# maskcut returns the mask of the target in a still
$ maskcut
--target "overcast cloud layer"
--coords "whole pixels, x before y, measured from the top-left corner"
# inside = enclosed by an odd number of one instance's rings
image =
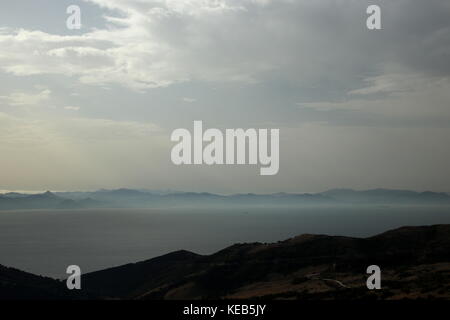
[[[401,0],[385,1],[329,0],[318,1],[304,0],[185,0],[127,0],[41,1],[40,6],[32,1],[18,0],[16,4],[0,3],[0,124],[0,144],[2,175],[0,189],[67,190],[124,187],[185,189],[195,191],[240,192],[317,191],[337,187],[366,188],[380,187],[450,191],[448,168],[450,159],[450,2],[445,0]],[[281,129],[280,174],[272,177],[259,177],[257,167],[176,167],[170,163],[170,133],[175,127],[192,127],[192,120],[203,120],[207,127],[273,127]],[[66,8],[70,3],[81,6],[83,28],[79,31],[66,30]],[[368,4],[380,4],[382,11],[382,30],[369,31],[365,25]]]

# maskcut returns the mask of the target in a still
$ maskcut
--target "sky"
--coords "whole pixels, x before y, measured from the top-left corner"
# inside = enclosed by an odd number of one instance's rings
[[[377,187],[450,192],[450,2],[446,0],[387,0],[372,1],[350,0],[177,0],[39,0],[17,0],[0,2],[0,190],[92,190],[103,188],[167,189],[223,193],[316,192],[334,188],[371,189]],[[280,170],[276,176],[259,176],[259,165],[175,166],[170,159],[172,131],[177,128],[193,129],[193,120],[202,120],[205,128],[280,128]],[[74,4],[81,8],[81,30],[71,30],[66,27],[66,7]],[[381,30],[368,30],[366,9],[372,3],[381,7]]]

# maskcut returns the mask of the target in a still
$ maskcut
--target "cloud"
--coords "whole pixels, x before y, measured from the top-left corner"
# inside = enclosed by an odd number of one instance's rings
[[[45,89],[37,93],[14,92],[6,96],[0,96],[0,100],[4,100],[6,104],[13,106],[33,106],[41,104],[49,100],[52,92],[48,89]]]
[[[450,98],[450,78],[431,77],[418,74],[411,74],[389,74],[365,79],[364,83],[369,85],[349,92],[345,99],[334,101],[296,102],[298,109],[301,114],[317,121],[331,125],[361,126],[398,127],[423,127],[450,128],[450,109],[448,105]]]
[[[361,95],[384,94],[388,94],[412,91],[416,90],[418,88],[423,88],[432,85],[439,85],[435,82],[441,82],[440,77],[426,77],[419,73],[389,73],[387,72],[381,75],[364,79],[364,83],[368,85],[361,88],[349,91],[349,95]]]
[[[20,117],[0,112],[0,142],[4,145],[11,145],[15,146],[26,145],[44,145],[58,142],[61,144],[69,142],[78,144],[82,143],[99,141],[110,142],[139,140],[141,141],[161,134],[161,129],[156,125],[151,123],[131,121],[121,121],[109,119],[93,118],[45,117],[45,118],[36,119],[29,117]]]
[[[84,0],[104,8],[108,27],[90,31],[80,35],[56,35],[34,30],[0,30],[0,68],[9,73],[21,76],[44,74],[60,74],[76,78],[83,83],[94,85],[118,84],[136,90],[167,86],[185,81],[211,81],[249,83],[277,80],[300,86],[323,85],[323,79],[328,79],[329,87],[341,85],[349,92],[358,84],[357,75],[364,73],[381,74],[386,64],[422,72],[449,76],[448,59],[450,48],[448,17],[450,9],[446,0],[433,0],[429,2],[400,0],[382,6],[382,10],[387,13],[381,33],[368,33],[364,23],[368,1],[352,1],[344,6],[337,6],[335,0],[316,2],[306,1],[272,0],[194,0],[184,1],[162,0]],[[417,22],[427,27],[417,28]]]
[[[31,29],[29,21],[23,20],[23,29],[0,28],[0,69],[6,92],[0,99],[0,105],[43,105],[50,100],[67,111],[39,108],[4,108],[16,116],[0,112],[0,134],[1,166],[9,180],[2,176],[4,184],[21,188],[30,181],[35,185],[49,187],[56,180],[62,188],[86,187],[88,181],[98,186],[160,184],[178,188],[181,181],[188,189],[201,179],[198,189],[258,190],[269,191],[313,189],[320,190],[334,186],[365,187],[383,186],[448,188],[449,184],[443,177],[450,156],[446,146],[450,125],[450,36],[450,2],[446,0],[399,0],[382,2],[382,31],[368,31],[365,25],[366,8],[373,1],[365,0],[258,0],[84,0],[101,8],[104,22],[95,24],[103,27],[63,35]],[[229,168],[173,168],[169,160],[170,144],[167,134],[153,123],[162,123],[165,127],[184,126],[200,114],[213,127],[277,127],[283,129],[283,172],[268,183],[255,180],[253,170]],[[35,83],[45,83],[52,91],[45,88],[24,89]],[[84,118],[76,111],[79,105],[94,118]],[[182,103],[195,103],[195,110],[184,109]],[[167,89],[136,95],[134,91],[141,92],[163,87]],[[375,173],[361,182],[367,172]]]
[[[90,30],[80,35],[60,35],[34,30],[4,28],[0,30],[0,68],[6,72],[19,76],[51,74],[63,75],[70,79],[102,88],[113,88],[117,85],[139,91],[189,82],[198,82],[202,85],[217,86],[209,82],[234,83],[245,91],[249,88],[264,88],[260,96],[279,96],[281,101],[266,99],[259,104],[279,103],[272,107],[266,106],[267,116],[288,122],[305,120],[291,117],[287,106],[302,99],[301,105],[310,109],[312,121],[334,123],[335,110],[346,110],[356,114],[348,119],[356,123],[367,118],[359,116],[361,111],[389,117],[394,109],[403,111],[420,109],[422,114],[445,113],[438,98],[433,98],[429,92],[445,98],[450,71],[448,60],[450,51],[449,24],[450,5],[444,0],[399,0],[382,4],[383,31],[368,31],[365,25],[366,9],[370,1],[351,0],[344,6],[335,0],[316,1],[264,0],[191,0],[185,1],[163,0],[84,0],[102,8],[107,26],[101,29]],[[436,106],[427,106],[417,92],[436,102]],[[181,93],[183,103],[194,102],[188,93]],[[240,99],[238,103],[253,103],[258,97]],[[81,103],[68,101],[63,104],[71,105]],[[219,100],[213,107],[222,105]],[[200,101],[208,101],[208,96]],[[261,119],[266,122],[274,119]]]
[[[75,111],[79,111],[80,109],[80,107],[76,106],[65,106],[64,109],[66,110]]]
[[[156,125],[151,123],[131,121],[121,121],[108,119],[80,118],[69,118],[53,123],[47,123],[47,124],[51,131],[57,133],[61,138],[82,141],[108,141],[112,142],[116,141],[137,140],[135,139],[143,140],[150,138],[151,136],[160,134],[160,128]]]
[[[193,103],[197,101],[198,100],[194,98],[184,97],[183,96],[182,101],[188,103]]]

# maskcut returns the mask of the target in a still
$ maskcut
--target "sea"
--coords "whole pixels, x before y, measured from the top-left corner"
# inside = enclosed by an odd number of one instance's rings
[[[124,264],[142,261],[182,249],[205,255],[211,254],[236,243],[253,242],[276,242],[306,233],[360,237],[368,237],[403,226],[410,226],[440,224],[450,224],[450,206],[346,206],[340,207],[264,208],[183,208],[147,209],[32,210],[0,211],[0,264],[36,274],[61,279],[66,277],[66,270],[69,265],[78,265],[84,273],[90,272]]]

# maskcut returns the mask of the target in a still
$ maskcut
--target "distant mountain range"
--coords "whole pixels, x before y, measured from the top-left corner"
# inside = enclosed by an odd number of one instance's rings
[[[377,189],[362,191],[357,191],[349,189],[335,189],[320,193],[303,193],[245,194],[223,195],[208,193],[180,192],[161,192],[126,189],[117,189],[113,190],[100,190],[92,192],[57,192],[53,193],[49,191],[39,194],[6,193],[0,195],[0,210],[29,209],[69,209],[92,208],[143,208],[217,206],[230,207],[234,206],[243,207],[279,207],[283,206],[290,207],[326,205],[444,205],[450,205],[450,195],[446,193],[430,192],[419,192],[404,190]]]
[[[66,209],[89,208],[99,207],[106,204],[89,198],[79,199],[75,200],[67,197],[63,197],[48,191],[41,194],[32,194],[32,195],[16,193],[12,193],[0,194],[0,210],[32,209]]]
[[[211,255],[200,255],[182,250],[148,260],[90,273],[82,275],[82,291],[68,291],[64,282],[37,276],[14,269],[0,266],[0,299],[173,299],[299,299],[306,300],[339,299],[450,299],[450,224],[418,227],[404,227],[367,238],[358,238],[308,234],[275,243],[252,243],[236,244]],[[368,290],[366,286],[366,267],[374,264],[380,266],[382,274],[381,281],[382,290]]]

